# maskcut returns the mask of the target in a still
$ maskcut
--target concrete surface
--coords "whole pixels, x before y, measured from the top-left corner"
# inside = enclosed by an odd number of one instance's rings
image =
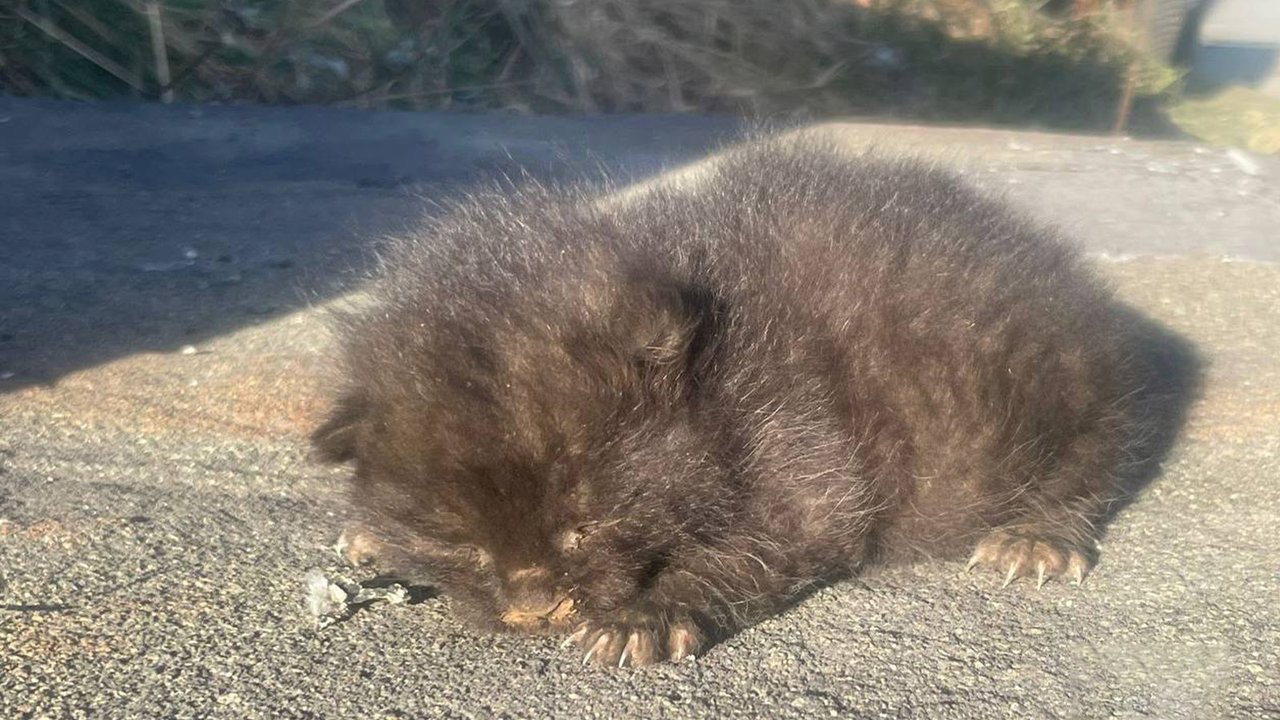
[[[0,574],[0,717],[866,717],[1259,718],[1280,716],[1280,171],[1277,162],[1191,146],[997,131],[842,125],[831,128],[848,141],[939,155],[1082,239],[1126,300],[1196,346],[1208,372],[1162,473],[1112,520],[1099,567],[1083,587],[1013,585],[945,563],[890,569],[823,590],[792,610],[722,643],[691,664],[609,673],[582,667],[553,640],[473,635],[424,587],[407,606],[371,608],[318,632],[302,611],[304,572],[334,562],[328,549],[340,526],[340,472],[309,463],[302,439],[324,406],[318,390],[327,342],[316,307],[348,290],[372,237],[412,222],[428,197],[525,165],[535,174],[577,174],[598,164],[637,178],[695,159],[731,126],[721,120],[688,118],[544,118],[345,113],[322,110],[69,105],[0,99]]]

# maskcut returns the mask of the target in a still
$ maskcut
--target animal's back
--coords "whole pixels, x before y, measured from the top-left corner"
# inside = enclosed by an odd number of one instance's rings
[[[975,191],[953,175],[917,161],[850,154],[819,142],[803,141],[756,146],[725,157],[695,188],[659,191],[629,210],[619,210],[614,223],[644,255],[660,256],[693,286],[705,287],[725,314],[719,327],[726,391],[744,399],[738,418],[754,429],[752,418],[789,406],[793,432],[776,426],[757,438],[796,445],[806,428],[838,421],[856,466],[876,478],[876,550],[891,555],[964,553],[964,541],[1027,512],[1028,506],[1070,500],[1069,515],[1096,517],[1098,505],[1114,491],[1117,474],[1140,433],[1128,403],[1136,388],[1126,329],[1110,293],[1058,233]],[[1086,532],[1065,516],[1060,527],[1065,536]],[[837,459],[822,455],[815,466]]]

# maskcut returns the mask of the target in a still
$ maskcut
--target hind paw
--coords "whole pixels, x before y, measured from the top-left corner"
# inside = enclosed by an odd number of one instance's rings
[[[1003,588],[1019,578],[1035,578],[1039,589],[1049,579],[1072,580],[1076,585],[1081,584],[1091,568],[1092,562],[1086,553],[1074,544],[1059,538],[1033,532],[1009,530],[995,530],[980,541],[966,567],[968,571],[978,565],[988,566],[1004,574]]]

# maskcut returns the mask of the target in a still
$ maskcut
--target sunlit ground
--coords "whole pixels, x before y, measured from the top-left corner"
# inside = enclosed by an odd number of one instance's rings
[[[1280,99],[1246,87],[1231,87],[1208,94],[1189,94],[1171,103],[1168,109],[1169,118],[1179,129],[1204,142],[1219,146],[1234,146],[1260,153],[1280,153]]]

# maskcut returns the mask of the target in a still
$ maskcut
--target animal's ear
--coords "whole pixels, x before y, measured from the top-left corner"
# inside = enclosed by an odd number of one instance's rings
[[[326,421],[311,434],[310,438],[316,454],[322,461],[333,463],[347,462],[355,457],[358,428],[367,416],[367,402],[359,395],[348,393],[339,398]]]
[[[629,307],[621,308],[628,322],[634,360],[642,364],[655,366],[684,365],[691,363],[701,344],[708,324],[712,319],[712,310],[706,298],[695,290],[673,282],[648,278],[633,278],[628,300]]]

